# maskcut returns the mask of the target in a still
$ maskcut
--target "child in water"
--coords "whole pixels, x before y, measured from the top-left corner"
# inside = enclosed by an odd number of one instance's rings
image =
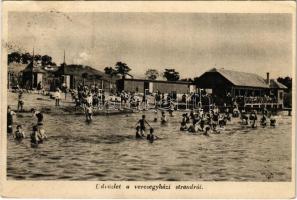
[[[252,128],[256,128],[257,124],[256,126],[257,116],[257,115],[255,110],[253,110],[250,114],[249,119],[251,122],[251,126]]]
[[[17,125],[17,130],[16,130],[14,135],[14,139],[20,142],[21,141],[25,138],[25,134],[23,130],[22,129],[22,125]]]
[[[166,112],[162,111],[161,122],[163,124],[167,123],[167,116],[166,118],[165,113]]]
[[[139,124],[140,128],[141,135],[143,135],[145,131],[145,124],[146,124],[151,127],[147,121],[145,119],[145,115],[142,115],[142,117],[136,124],[136,125]]]
[[[260,120],[261,125],[262,127],[266,127],[266,122],[267,124],[266,119],[266,115],[265,117],[264,113]]]
[[[155,140],[160,139],[158,137],[153,134],[154,130],[153,128],[150,128],[150,132],[147,136],[147,140],[151,143],[153,143]]]
[[[13,116],[17,114],[13,111],[12,111],[10,106],[8,106],[7,111],[7,133],[9,134],[13,134]]]
[[[34,127],[33,125],[33,129],[32,132],[30,136],[31,138],[31,142],[32,146],[39,146],[37,145],[43,143],[43,142],[47,137],[45,133],[45,130],[41,127],[39,127],[35,125]],[[41,126],[40,124],[39,126]]]
[[[188,129],[187,125],[185,121],[182,121],[181,124],[180,131],[184,131],[188,130]]]
[[[93,113],[92,106],[88,105],[85,107],[85,109],[86,121],[88,122],[92,121],[92,117]]]
[[[43,143],[44,140],[47,139],[47,134],[46,136],[45,131],[43,127],[43,123],[38,123],[38,127],[37,125],[38,131],[38,137],[40,142],[38,143]]]
[[[145,136],[144,135],[139,133],[140,129],[140,126],[137,126],[136,129],[136,139],[141,139]]]
[[[34,108],[32,108],[31,111],[34,117],[35,116],[37,119],[37,124],[40,123],[44,122],[43,121],[43,117],[44,118],[42,113],[39,111],[38,111]]]
[[[38,127],[37,126],[33,126],[32,132],[30,136],[31,140],[31,145],[33,145],[37,146],[39,142],[38,133]]]
[[[272,116],[271,115],[270,122],[270,126],[275,127],[276,123],[276,119]]]
[[[156,110],[154,112],[156,116],[158,114],[158,111]],[[157,122],[157,120],[158,122],[157,117],[155,117],[154,120],[154,122]]]
[[[209,136],[208,130],[209,131],[210,130],[210,126],[207,125],[205,128],[205,132],[204,130],[203,135],[208,136]]]

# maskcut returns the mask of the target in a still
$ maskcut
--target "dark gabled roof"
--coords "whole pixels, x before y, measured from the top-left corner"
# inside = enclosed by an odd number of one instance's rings
[[[269,88],[269,87],[265,79],[262,77],[256,74],[251,73],[241,72],[223,69],[218,69],[214,68],[210,70],[205,73],[211,73],[216,72],[218,73],[231,82],[233,85],[238,86],[248,87],[252,87]]]
[[[8,72],[12,73],[16,73],[17,74],[24,70],[27,66],[27,64],[20,63],[14,62],[10,63],[8,65]]]
[[[46,73],[46,72],[43,68],[42,70],[42,66],[41,64],[34,61],[32,62],[30,62],[27,67],[22,71],[25,72],[29,72],[42,73]]]
[[[281,83],[274,79],[270,79],[270,88],[279,89],[287,89],[287,87]]]
[[[115,80],[119,78],[117,77],[111,77],[103,72],[95,69],[89,66],[80,65],[70,64],[71,65],[62,64],[62,65],[58,71],[56,72],[62,75],[64,74],[67,75],[82,76],[82,74],[86,73],[90,76],[97,76],[102,77],[99,79],[106,80]]]

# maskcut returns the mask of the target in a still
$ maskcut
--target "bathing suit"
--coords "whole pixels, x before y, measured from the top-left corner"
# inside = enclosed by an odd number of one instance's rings
[[[140,130],[143,130],[144,132],[145,128],[145,120],[144,119],[140,119],[139,122],[140,126]]]
[[[154,135],[148,134],[147,136],[147,140],[148,140],[152,143],[154,140]]]

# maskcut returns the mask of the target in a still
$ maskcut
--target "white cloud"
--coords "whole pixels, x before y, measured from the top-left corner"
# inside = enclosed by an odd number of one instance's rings
[[[79,53],[79,55],[75,58],[74,59],[74,63],[79,64],[86,64],[88,61],[90,57],[90,55],[86,52],[83,52]]]

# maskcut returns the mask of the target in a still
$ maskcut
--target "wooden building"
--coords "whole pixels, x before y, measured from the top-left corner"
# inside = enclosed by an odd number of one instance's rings
[[[121,79],[117,81],[117,91],[121,92],[122,91],[142,93],[154,93],[158,92],[166,94],[185,94],[196,91],[196,87],[192,82],[182,81],[168,81],[156,80],[136,79]]]
[[[44,86],[44,77],[47,72],[43,69],[41,64],[40,62],[32,61],[27,66],[22,72],[22,84],[23,88],[29,89],[33,89],[38,87],[37,86],[40,82],[42,86],[43,84]]]
[[[7,87],[8,89],[17,87],[22,85],[22,72],[27,66],[27,64],[24,64],[16,62],[12,62],[8,64],[8,68]]]
[[[88,85],[92,85],[96,84],[99,88],[109,92],[116,89],[115,84],[118,77],[111,77],[100,71],[88,66],[78,65],[69,65],[63,64],[60,66],[43,66],[40,62],[32,61],[22,72],[22,80],[21,87],[28,89],[36,89],[39,83],[40,83],[45,90],[54,91],[57,87],[61,88],[64,83],[68,89],[76,89],[79,84]]]
[[[239,97],[244,97],[244,105],[251,104],[259,104],[259,105],[267,103],[274,104],[272,106],[283,107],[283,97],[286,86],[280,83],[275,80],[269,78],[269,73],[267,73],[266,79],[256,74],[229,70],[223,69],[218,69],[214,68],[202,74],[196,81],[197,87],[206,89],[210,89],[212,94],[218,99],[224,99],[227,95],[234,98]],[[258,98],[254,101],[252,97],[261,97],[272,100],[265,100]]]
[[[78,65],[70,65],[62,64],[58,71],[57,70],[56,75],[60,77],[61,84],[65,83],[68,88],[72,89],[76,89],[78,85],[78,84],[89,85],[94,85],[96,84],[99,88],[104,90],[107,92],[109,92],[116,89],[115,87],[116,81],[119,77],[112,77],[100,71],[88,66]]]

